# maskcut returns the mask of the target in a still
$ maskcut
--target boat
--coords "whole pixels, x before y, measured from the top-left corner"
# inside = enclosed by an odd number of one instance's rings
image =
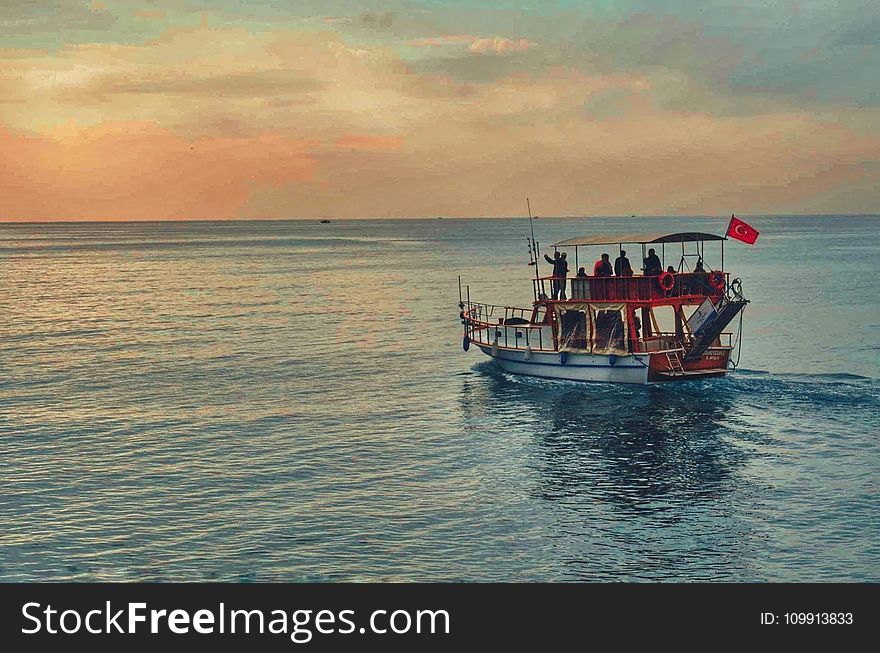
[[[564,279],[538,274],[542,259],[537,240],[529,239],[529,264],[535,268],[532,306],[526,309],[471,301],[469,285],[464,293],[459,279],[459,316],[464,329],[463,349],[478,348],[507,373],[554,379],[635,384],[653,384],[724,377],[733,363],[731,355],[740,343],[743,310],[749,302],[742,294],[742,282],[724,269],[724,237],[702,231],[632,235],[600,235],[567,239],[551,245],[556,253],[574,251],[575,270],[579,269],[582,250],[593,247],[624,253],[624,246],[639,246],[644,261],[652,248],[660,259],[659,273],[618,276],[597,276],[591,264],[588,269],[595,274]],[[717,270],[708,266],[706,255],[712,255],[712,243],[721,244]],[[725,330],[740,316],[737,334]],[[677,262],[677,266],[667,265],[668,259]]]
[[[321,219],[320,222],[322,224],[329,224],[331,221],[328,219]]]

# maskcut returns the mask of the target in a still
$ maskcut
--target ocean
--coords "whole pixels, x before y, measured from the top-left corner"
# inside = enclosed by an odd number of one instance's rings
[[[463,353],[458,312],[458,274],[476,301],[528,306],[532,299],[525,219],[455,220],[1,224],[0,241],[0,581],[880,581],[880,312],[873,275],[880,238],[880,217],[746,217],[761,233],[756,246],[727,242],[724,267],[741,279],[747,299],[739,366],[728,378],[646,388],[548,381],[503,375],[475,348]],[[727,218],[637,218],[537,219],[535,236],[545,245],[569,237],[602,233],[696,230],[723,233]]]

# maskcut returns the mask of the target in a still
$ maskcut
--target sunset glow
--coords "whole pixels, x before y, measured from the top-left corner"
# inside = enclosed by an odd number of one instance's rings
[[[731,3],[678,1],[661,5],[645,2],[345,2],[120,1],[90,2],[56,0],[0,9],[0,221],[471,216],[520,215],[526,193],[542,215],[818,213],[867,213],[880,211],[880,105],[875,74],[880,64],[880,10],[872,3],[780,2],[740,6]]]

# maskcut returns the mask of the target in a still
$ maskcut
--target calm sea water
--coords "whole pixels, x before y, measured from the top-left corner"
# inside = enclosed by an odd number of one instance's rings
[[[725,248],[725,266],[742,279],[748,297],[740,369],[728,379],[659,387],[587,385],[512,377],[495,371],[479,351],[462,352],[456,275],[462,274],[474,300],[529,305],[525,220],[476,220],[0,225],[0,580],[468,580],[733,580],[880,580],[880,321],[875,282],[880,218],[750,218],[762,234],[755,248],[731,241]],[[537,220],[538,238],[544,243],[583,234],[696,229],[723,232],[726,219],[632,219]]]

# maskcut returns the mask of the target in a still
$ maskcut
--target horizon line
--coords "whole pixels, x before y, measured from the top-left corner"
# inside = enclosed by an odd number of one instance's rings
[[[528,215],[516,216],[495,215],[491,216],[438,216],[378,217],[298,217],[276,218],[201,218],[195,219],[179,218],[123,219],[108,218],[37,220],[0,220],[0,225],[41,224],[142,223],[178,223],[231,222],[318,222],[322,220],[339,221],[390,221],[421,220],[468,220],[529,219]],[[721,218],[725,216],[706,214],[609,214],[605,215],[574,215],[532,216],[533,219],[550,220],[584,219],[635,218],[661,219],[666,218]],[[830,218],[845,218],[880,217],[880,213],[741,213],[740,217],[755,218],[809,217]]]

